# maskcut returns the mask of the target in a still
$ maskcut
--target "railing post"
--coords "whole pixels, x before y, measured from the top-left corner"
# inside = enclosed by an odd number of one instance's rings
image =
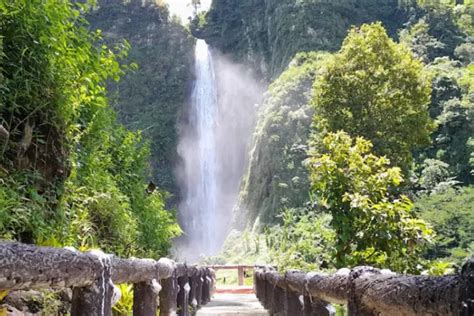
[[[286,293],[286,300],[285,305],[286,315],[302,315],[303,313],[303,306],[301,303],[299,294],[293,291],[287,286]]]
[[[263,279],[262,280],[263,275],[262,271],[260,269],[256,269],[254,273],[254,289],[257,297],[262,304],[263,305],[265,305],[265,283]]]
[[[187,274],[183,276],[178,278],[179,291],[178,295],[178,299],[177,303],[178,307],[178,315],[181,316],[188,316],[189,314],[189,299],[190,289],[189,278]]]
[[[377,270],[373,268],[369,267],[357,267],[352,269],[349,275],[349,294],[347,307],[349,316],[374,316],[379,315],[375,311],[367,307],[362,303],[360,299],[363,289],[357,289],[355,280],[363,275],[371,274],[375,274]]]
[[[216,288],[216,273],[214,269],[208,269],[209,273],[210,280],[210,299],[212,299],[212,297]]]
[[[313,309],[312,301],[312,297],[308,295],[305,295],[303,298],[303,315],[306,316],[310,316],[317,315]]]
[[[102,274],[93,284],[87,287],[73,288],[73,293],[71,311],[71,316],[112,316],[112,298],[114,291],[114,287],[111,278],[111,273],[110,258],[98,258],[102,263]]]
[[[265,309],[269,310],[271,307],[272,302],[273,298],[273,290],[274,290],[273,286],[269,281],[267,278],[267,274],[265,271],[264,275],[265,289],[265,294],[264,305]]]
[[[188,299],[190,304],[194,309],[197,305],[196,293],[197,291],[197,278],[196,276],[198,272],[198,270],[194,265],[192,268],[188,269],[188,280],[190,287],[189,297]]]
[[[190,291],[189,300],[194,309],[196,310],[201,306],[202,298],[202,285],[203,281],[201,277],[202,276],[202,272],[200,268],[194,267],[193,266],[192,272],[189,274],[191,275],[189,279],[190,285]]]
[[[156,280],[151,280],[153,281],[142,282],[134,284],[133,293],[133,316],[156,316],[157,311],[158,307],[158,299],[161,286]]]
[[[195,282],[194,281],[196,291],[195,292],[196,308],[199,308],[202,304],[202,297],[203,277],[203,273],[202,268],[198,268],[198,271],[194,280]]]
[[[461,301],[462,309],[460,313],[462,316],[474,315],[474,256],[463,265],[461,274],[463,278],[463,286],[461,292]]]
[[[275,315],[285,315],[285,310],[286,296],[285,289],[281,287],[282,286],[277,283],[280,283],[278,279],[277,278],[277,282],[273,285],[273,294],[271,306],[270,310],[270,314]],[[279,276],[276,277],[279,278]]]
[[[202,293],[201,304],[203,305],[207,304],[210,300],[210,289],[211,283],[208,270],[206,269],[205,268],[203,276],[202,289]]]
[[[302,299],[304,300],[303,315],[306,316],[334,316],[336,312],[335,308],[329,303],[313,297],[307,295]]]
[[[177,307],[177,297],[179,290],[178,284],[176,276],[176,270],[171,277],[167,279],[161,280],[162,284],[162,289],[159,294],[160,302],[160,316],[169,316],[176,315]]]
[[[202,292],[201,305],[205,305],[209,302],[210,296],[210,284],[208,275],[206,269],[204,269],[203,278],[202,288]]]
[[[244,284],[244,278],[245,274],[244,271],[244,267],[240,266],[238,268],[238,284],[239,286],[243,286]]]

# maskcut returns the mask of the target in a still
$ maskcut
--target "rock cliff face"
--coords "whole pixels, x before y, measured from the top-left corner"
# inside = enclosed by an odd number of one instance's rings
[[[274,216],[285,208],[299,208],[309,202],[309,174],[303,163],[307,156],[307,144],[309,137],[313,111],[309,104],[313,82],[318,75],[318,71],[329,53],[299,53],[292,64],[276,81],[271,84],[266,96],[265,104],[259,115],[250,156],[249,166],[243,178],[240,199],[234,211],[235,215],[234,224],[240,228],[245,228],[248,224],[252,225],[259,218],[258,222],[264,224],[273,223],[277,220]]]
[[[87,17],[92,29],[100,29],[104,37],[112,47],[126,40],[131,46],[127,62],[137,63],[137,69],[129,71],[119,83],[111,83],[109,97],[113,99],[119,120],[129,128],[135,130],[142,130],[145,137],[151,142],[153,177],[159,187],[177,196],[178,190],[173,168],[178,158],[177,151],[178,136],[177,123],[179,116],[186,104],[193,78],[193,64],[194,40],[190,33],[179,22],[172,19],[166,7],[158,5],[153,1],[132,0],[127,2],[120,0],[100,0],[98,4],[98,8]]]
[[[351,26],[374,21],[382,21],[391,35],[396,35],[397,29],[401,27],[407,18],[407,10],[396,0],[339,0],[335,1],[321,0],[214,0],[211,9],[205,16],[193,20],[193,32],[196,36],[204,38],[210,44],[225,53],[232,55],[236,60],[249,62],[261,75],[268,79],[276,78],[287,66],[297,52],[318,50],[333,51],[338,49]]]

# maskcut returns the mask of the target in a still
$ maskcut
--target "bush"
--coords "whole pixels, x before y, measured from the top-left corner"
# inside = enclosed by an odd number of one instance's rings
[[[416,272],[420,259],[419,254],[423,249],[423,245],[431,239],[432,231],[424,221],[416,218],[411,200],[407,197],[395,193],[393,189],[400,185],[403,180],[400,169],[396,167],[389,168],[390,161],[384,157],[378,157],[371,153],[372,143],[360,137],[353,139],[343,131],[336,133],[330,133],[324,138],[322,148],[312,154],[309,163],[312,187],[318,207],[332,215],[331,225],[336,233],[335,249],[334,254],[336,267],[343,267],[359,265],[370,265],[402,272]]]
[[[431,85],[428,73],[424,71],[422,63],[414,58],[410,52],[402,45],[397,44],[390,39],[380,22],[352,29],[344,41],[341,49],[326,66],[325,70],[314,84],[313,103],[315,110],[314,123],[320,132],[343,130],[355,137],[361,135],[372,142],[375,153],[387,156],[394,165],[403,167],[404,171],[409,170],[412,159],[412,151],[430,143],[430,134],[434,127],[427,110],[430,99]]]
[[[131,133],[118,124],[106,96],[106,81],[119,79],[128,65],[120,65],[129,48],[128,43],[120,43],[112,50],[104,44],[99,32],[89,33],[83,14],[89,9],[88,5],[63,1],[33,1],[0,1],[0,36],[2,40],[0,66],[2,73],[0,80],[0,123],[11,135],[1,144],[0,171],[2,186],[0,190],[0,238],[13,239],[24,242],[56,246],[71,245],[82,249],[97,247],[120,255],[141,254],[165,255],[169,247],[169,239],[179,233],[173,214],[164,210],[164,194],[146,195],[144,191],[148,170],[149,146],[143,142],[139,133]],[[147,224],[163,230],[162,234],[151,233],[143,227]]]

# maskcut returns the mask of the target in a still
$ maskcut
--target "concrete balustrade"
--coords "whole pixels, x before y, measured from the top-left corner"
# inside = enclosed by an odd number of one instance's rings
[[[334,315],[336,309],[331,304],[346,304],[350,316],[374,316],[378,315],[411,316],[429,315],[434,316],[466,316],[474,315],[474,258],[465,263],[460,274],[440,277],[426,276],[400,275],[387,270],[381,270],[369,267],[357,267],[353,269],[342,269],[333,274],[311,273],[306,273],[299,271],[288,271],[282,276],[272,267],[261,267],[255,270],[254,279],[256,294],[258,298],[271,315],[312,315],[325,316]]]
[[[57,288],[73,288],[71,316],[107,316],[112,315],[112,298],[114,291],[114,284],[128,283],[134,285],[133,316],[156,316],[158,307],[161,315],[176,315],[185,316],[190,315],[189,304],[193,305],[194,311],[211,300],[215,279],[215,274],[213,270],[205,267],[191,266],[176,263],[168,259],[161,259],[157,261],[150,259],[122,259],[99,252],[79,252],[71,249],[40,247],[12,242],[0,242],[0,290],[20,290]]]
[[[191,266],[163,258],[157,261],[149,259],[122,259],[99,252],[79,252],[71,249],[40,247],[12,242],[0,242],[0,290],[20,290],[54,288],[73,288],[71,316],[110,316],[115,284],[125,283],[134,284],[133,316],[155,316],[158,308],[161,315],[189,315],[211,300],[216,278],[212,267]],[[254,269],[254,288],[258,299],[271,315],[291,316],[334,315],[335,308],[332,304],[346,304],[350,316],[374,316],[379,315],[414,316],[422,315],[439,316],[474,316],[474,258],[465,263],[460,274],[439,277],[427,276],[400,275],[387,270],[381,270],[369,267],[358,267],[351,269],[342,269],[332,274],[291,271],[281,274],[272,266],[215,266],[219,269]]]

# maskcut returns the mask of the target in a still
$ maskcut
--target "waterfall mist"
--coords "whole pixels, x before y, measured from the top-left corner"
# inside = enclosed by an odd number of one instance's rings
[[[185,235],[177,241],[177,257],[195,262],[200,256],[216,255],[219,251],[230,228],[233,207],[238,197],[240,182],[248,158],[248,147],[254,128],[256,112],[264,91],[264,86],[256,80],[245,67],[230,62],[228,58],[210,50],[204,40],[198,40],[196,45],[195,60],[195,69],[196,79],[186,115],[180,127],[180,142],[177,149],[181,159],[177,170],[177,174],[181,189],[181,201],[178,207],[180,223]]]

